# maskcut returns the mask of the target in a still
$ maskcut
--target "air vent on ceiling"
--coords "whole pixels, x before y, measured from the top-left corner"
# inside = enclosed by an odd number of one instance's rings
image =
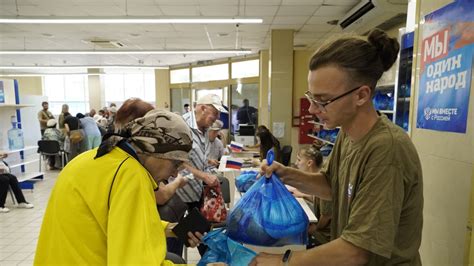
[[[358,33],[364,33],[375,27],[380,26],[386,29],[390,29],[390,26],[395,26],[400,24],[406,20],[406,16],[408,0],[401,0],[397,1],[389,0],[363,0],[349,11],[339,22],[339,26],[345,31],[354,31]]]
[[[211,60],[198,60],[196,64],[200,66],[207,65],[209,65],[213,63],[213,61]]]
[[[97,48],[121,48],[125,45],[117,41],[107,40],[90,40],[86,41],[92,44]]]
[[[347,28],[350,25],[359,19],[366,14],[371,10],[375,8],[375,5],[371,2],[373,1],[369,1],[365,3],[364,3],[359,7],[355,10],[351,14],[341,21],[339,25],[343,29]]]
[[[305,48],[308,46],[305,44],[296,44],[292,47],[297,48]]]

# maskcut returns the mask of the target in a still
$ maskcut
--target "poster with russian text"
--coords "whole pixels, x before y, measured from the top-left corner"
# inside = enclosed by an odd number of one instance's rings
[[[474,0],[458,0],[426,16],[420,33],[422,39],[419,91],[416,128],[430,129],[432,130],[465,133],[466,129],[469,106],[469,101],[474,44]]]

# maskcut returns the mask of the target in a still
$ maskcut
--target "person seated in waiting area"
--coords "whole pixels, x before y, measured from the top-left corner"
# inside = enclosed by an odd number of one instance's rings
[[[47,123],[47,129],[46,129],[42,138],[44,140],[51,140],[58,141],[61,150],[64,148],[64,143],[65,137],[63,133],[58,129],[56,127],[57,123],[55,119],[49,119]],[[55,156],[48,156],[48,164],[50,168],[50,170],[53,170],[59,168],[59,164],[58,166],[55,165],[60,163],[60,159],[58,155],[53,155]]]
[[[9,186],[13,192],[18,203],[17,208],[25,208],[29,209],[34,207],[34,205],[26,201],[24,196],[19,185],[18,180],[14,175],[10,174],[10,169],[7,164],[7,163],[2,160],[7,157],[7,154],[0,153],[0,213],[7,213],[11,210],[5,206],[6,198],[7,198]]]
[[[289,186],[289,191],[296,197],[300,197],[311,202],[314,207],[314,212],[318,220],[318,223],[311,223],[308,229],[308,232],[310,236],[310,242],[309,247],[312,247],[324,244],[330,241],[330,226],[332,214],[332,202],[320,199],[312,195],[306,194],[301,192],[297,189]],[[298,169],[305,172],[318,173],[322,167],[323,161],[323,157],[320,151],[319,152],[320,146],[314,142],[310,147],[301,149],[297,156],[297,160],[295,164]]]
[[[131,265],[173,265],[170,261],[165,260],[166,250],[165,237],[174,235],[171,230],[175,225],[161,221],[157,211],[154,190],[158,189],[157,183],[171,176],[176,176],[179,168],[188,158],[188,154],[192,147],[191,131],[181,117],[164,110],[151,110],[144,116],[133,120],[126,124],[122,130],[121,134],[113,133],[106,135],[98,150],[87,151],[68,164],[59,175],[50,197],[39,236],[34,265]],[[189,244],[193,247],[197,245],[202,237],[200,233],[189,233]]]

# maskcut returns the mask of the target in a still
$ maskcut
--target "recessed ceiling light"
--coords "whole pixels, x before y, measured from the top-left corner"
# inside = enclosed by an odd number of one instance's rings
[[[154,69],[169,69],[169,67],[157,66],[147,66],[139,65],[141,66],[121,65],[67,65],[69,66],[61,65],[57,66],[53,65],[45,66],[37,65],[33,66],[29,65],[30,66],[0,66],[0,70],[22,69],[77,69],[98,68],[107,68],[120,69],[133,68]]]
[[[119,50],[115,51],[107,50],[20,50],[0,51],[0,55],[140,55],[140,54],[144,55],[177,54],[250,54],[253,52],[250,50],[241,50],[237,49],[235,50]]]
[[[41,33],[42,36],[50,38],[54,37],[54,35],[49,33]]]
[[[258,24],[263,22],[263,19],[257,18],[165,18],[143,17],[68,17],[14,17],[4,17],[0,19],[0,24],[240,24]]]

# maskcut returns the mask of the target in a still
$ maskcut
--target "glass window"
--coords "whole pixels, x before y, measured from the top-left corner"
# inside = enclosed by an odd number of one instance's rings
[[[239,84],[235,85],[232,85],[231,90],[232,99],[231,108],[231,115],[232,119],[231,128],[231,134],[235,134],[239,127],[239,124],[252,124],[257,126],[258,120],[258,114],[259,88],[258,84]]]
[[[101,77],[104,77],[105,93],[105,99],[107,103],[107,106],[109,106],[109,102],[123,101],[124,97],[124,75],[120,74],[107,74]]]
[[[53,76],[44,76],[44,95],[48,97],[49,105],[49,110],[55,115],[59,115],[61,112],[61,108],[63,104],[68,104],[70,113],[74,115],[78,113],[85,113],[89,111],[88,80],[86,75],[57,75]]]
[[[245,61],[237,62],[233,62],[231,68],[232,66],[232,79],[237,78],[254,77],[259,76],[259,59],[254,60]]]
[[[200,67],[192,68],[192,81],[195,82],[200,82],[214,80],[225,80],[229,78],[228,64],[218,64],[220,65],[215,65]]]
[[[184,104],[188,104],[191,105],[191,90],[189,89],[173,88],[171,90],[171,111],[174,112],[181,114],[184,114],[185,112],[184,108]]]
[[[107,106],[114,102],[119,108],[125,100],[133,97],[142,99],[154,105],[155,103],[155,94],[156,92],[154,71],[145,71],[141,72],[128,74],[108,74],[104,75],[105,95],[105,101]]]
[[[222,88],[217,88],[215,89],[195,89],[195,101],[196,101],[202,97],[209,94],[214,94],[218,96],[222,100],[223,93]]]
[[[171,70],[170,73],[170,82],[171,84],[180,83],[185,83],[190,82],[189,68],[186,68],[184,69]]]

